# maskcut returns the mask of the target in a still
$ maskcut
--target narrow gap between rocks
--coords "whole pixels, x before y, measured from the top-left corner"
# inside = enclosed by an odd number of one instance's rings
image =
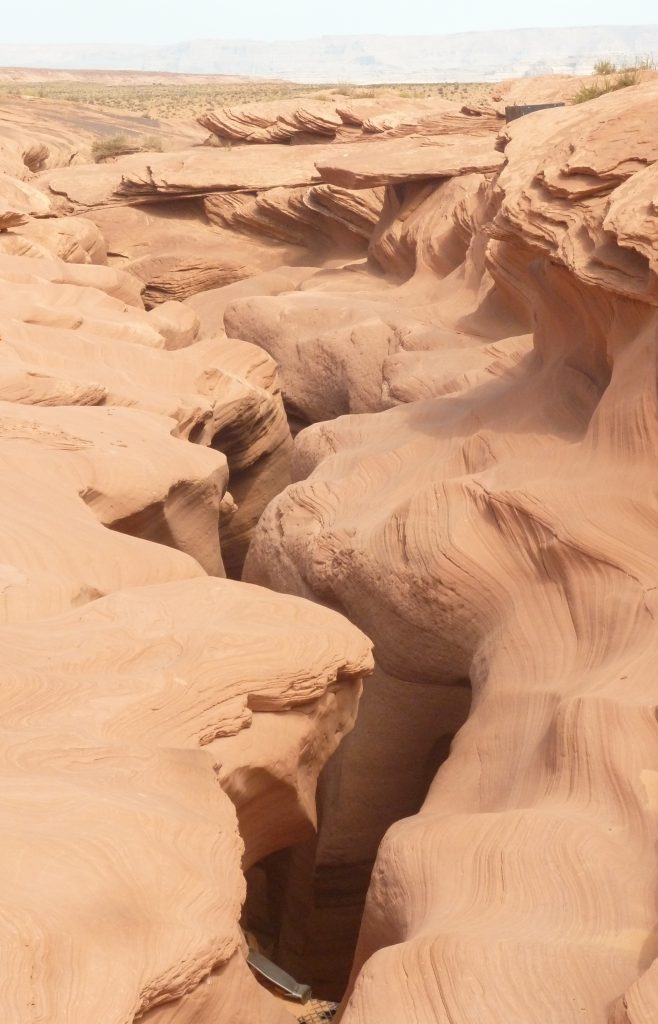
[[[447,759],[453,737],[468,717],[471,700],[470,680],[461,678],[453,686],[413,683],[396,679],[378,669],[365,683],[355,729],[347,736],[323,770],[318,787],[319,833],[308,842],[274,853],[246,872],[248,890],[243,915],[242,926],[263,953],[299,980],[310,984],[317,998],[340,1001],[347,986],[371,874],[379,844],[388,828],[397,821],[418,812],[441,764]]]

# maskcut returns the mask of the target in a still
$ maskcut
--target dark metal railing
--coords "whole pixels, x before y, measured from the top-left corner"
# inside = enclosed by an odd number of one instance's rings
[[[518,118],[536,111],[566,106],[563,101],[558,103],[533,104],[505,106],[505,115],[507,123]]]

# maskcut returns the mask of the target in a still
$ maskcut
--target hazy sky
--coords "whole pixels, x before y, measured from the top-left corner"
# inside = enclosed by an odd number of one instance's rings
[[[296,39],[321,35],[375,33],[392,34],[429,34],[502,28],[630,24],[652,24],[658,21],[657,0],[552,0],[549,4],[523,0],[331,0],[155,0],[0,0],[5,12],[2,18],[2,42],[101,42],[171,43],[200,38]]]

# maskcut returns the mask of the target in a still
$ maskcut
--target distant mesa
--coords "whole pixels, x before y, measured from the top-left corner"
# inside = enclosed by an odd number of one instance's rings
[[[389,82],[486,81],[551,73],[564,74],[587,74],[600,59],[621,63],[649,55],[658,56],[658,25],[518,29],[429,36],[348,35],[289,41],[227,40],[195,40],[159,47],[130,44],[71,44],[43,45],[0,43],[0,67],[21,68],[96,69],[262,77],[312,83],[346,81],[365,84]]]

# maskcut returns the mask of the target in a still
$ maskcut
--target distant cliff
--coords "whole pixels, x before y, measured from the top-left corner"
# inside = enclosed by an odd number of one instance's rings
[[[105,44],[37,45],[0,43],[0,66],[39,68],[116,69],[271,77],[310,82],[351,81],[361,83],[439,81],[490,81],[508,77],[552,73],[588,73],[597,59],[630,60],[637,56],[658,55],[658,25],[648,26],[610,26],[544,29],[539,28],[431,36],[328,36],[307,40],[268,42],[249,40],[196,40],[168,46],[152,47],[130,44]]]

